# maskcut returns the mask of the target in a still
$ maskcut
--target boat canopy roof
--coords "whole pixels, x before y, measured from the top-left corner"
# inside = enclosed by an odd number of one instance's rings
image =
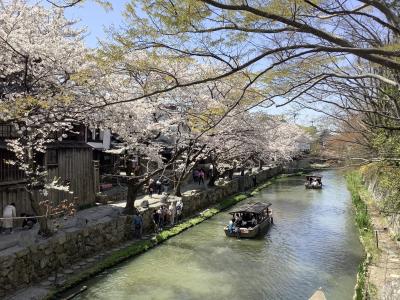
[[[323,176],[313,175],[307,175],[306,177],[307,179],[312,178],[321,179],[322,177]]]
[[[256,203],[251,203],[243,205],[235,209],[235,210],[229,213],[232,214],[232,215],[238,213],[247,213],[260,214],[267,208],[273,204],[269,203],[264,203],[258,202]]]

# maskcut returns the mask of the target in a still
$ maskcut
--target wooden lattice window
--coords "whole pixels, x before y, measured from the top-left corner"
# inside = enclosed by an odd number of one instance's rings
[[[58,164],[58,153],[57,149],[48,149],[46,152],[46,164],[49,166],[57,166]]]
[[[0,138],[9,138],[13,137],[11,136],[12,130],[12,126],[7,124],[0,124]]]

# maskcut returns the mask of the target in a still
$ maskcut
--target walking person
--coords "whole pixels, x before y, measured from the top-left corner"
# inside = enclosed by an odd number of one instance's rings
[[[142,238],[143,224],[143,219],[140,213],[135,213],[133,217],[134,235],[136,238],[140,239]]]
[[[5,228],[6,232],[6,233],[11,234],[13,229],[13,218],[16,217],[16,210],[15,203],[12,203],[4,207],[3,214],[3,218],[7,218],[3,220],[2,225]]]
[[[158,233],[159,231],[159,226],[160,216],[157,210],[154,210],[152,214],[152,218],[154,233]]]
[[[158,230],[161,231],[163,230],[163,211],[162,207],[163,206],[159,207],[157,211],[158,219]]]
[[[168,213],[169,213],[168,209],[166,205],[163,205],[162,208],[162,220],[163,226],[166,226],[168,222]]]
[[[172,227],[175,223],[176,209],[176,202],[175,201],[171,202],[171,203],[169,207],[169,211],[170,223]]]
[[[162,180],[163,190],[164,192],[168,193],[169,187],[169,182],[168,178],[164,178],[163,182]]]
[[[183,203],[181,199],[179,199],[177,203],[176,208],[177,222],[180,222],[182,217]]]
[[[210,164],[208,172],[208,177],[211,178],[213,177],[213,167],[214,169],[213,164]]]
[[[203,169],[200,169],[199,174],[199,186],[202,182],[204,185],[204,181],[205,173]]]
[[[162,191],[162,187],[161,178],[159,178],[156,182],[156,191],[158,195],[161,195]]]
[[[153,193],[154,193],[155,185],[154,179],[151,179],[149,180],[148,193],[151,198]]]
[[[193,172],[193,182],[198,182],[199,180],[199,170],[195,169]]]

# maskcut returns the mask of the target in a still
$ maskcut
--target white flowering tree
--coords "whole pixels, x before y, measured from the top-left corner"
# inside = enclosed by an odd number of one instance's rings
[[[167,167],[174,166],[175,194],[180,197],[180,187],[190,173],[198,160],[212,156],[215,160],[215,177],[219,176],[222,165],[229,166],[228,170],[234,170],[233,163],[243,164],[251,160],[261,160],[264,156],[288,159],[292,151],[290,145],[283,145],[284,141],[294,143],[294,137],[289,134],[292,130],[277,132],[285,125],[270,117],[266,122],[247,112],[260,98],[260,92],[254,88],[248,88],[253,79],[247,73],[239,73],[227,80],[200,83],[195,86],[185,86],[175,87],[176,81],[185,82],[212,72],[218,67],[198,63],[192,60],[182,61],[167,57],[153,56],[145,51],[127,52],[120,46],[117,55],[111,56],[107,48],[101,50],[94,58],[94,63],[81,78],[89,84],[92,93],[96,95],[96,106],[100,109],[97,115],[98,123],[106,121],[105,125],[120,135],[127,144],[138,153],[145,154],[150,161],[157,162],[158,166],[154,172],[146,172],[144,176],[129,179],[128,200],[126,211],[133,211],[136,194],[151,177],[163,171]],[[161,155],[164,146],[174,149],[172,159],[166,162]],[[160,143],[160,136],[168,139],[168,143]],[[115,53],[115,45],[107,45]],[[275,143],[268,141],[273,138]]]
[[[167,85],[173,73],[179,76],[181,71],[180,66],[170,64],[170,74],[162,75],[153,71],[151,66],[155,67],[159,64],[165,64],[167,61],[152,61],[150,55],[144,52],[126,53],[121,52],[119,57],[115,59],[110,59],[100,50],[93,58],[85,71],[81,72],[77,79],[84,84],[89,93],[93,96],[91,105],[94,109],[89,121],[108,128],[117,133],[127,146],[127,150],[132,152],[144,158],[149,162],[144,173],[139,176],[127,176],[128,188],[127,202],[124,213],[131,214],[135,211],[134,203],[138,193],[148,183],[149,179],[164,171],[166,167],[171,167],[182,151],[185,145],[182,141],[182,114],[180,108],[177,104],[180,100],[181,93],[157,95],[141,97],[158,86]],[[173,155],[167,159],[163,154],[168,147]]]
[[[62,10],[54,7],[48,8],[22,0],[0,2],[0,121],[9,123],[14,126],[17,133],[16,137],[7,141],[8,149],[15,154],[15,158],[7,162],[15,165],[25,173],[27,183],[26,187],[35,215],[44,215],[50,211],[51,201],[47,201],[42,207],[38,195],[46,196],[49,189],[57,189],[68,190],[67,186],[62,186],[57,179],[49,179],[40,158],[46,150],[47,146],[57,138],[61,138],[72,129],[72,121],[79,119],[83,108],[80,104],[82,96],[73,79],[74,76],[81,66],[86,52],[82,42],[82,31],[74,27],[75,23],[65,18]],[[46,218],[40,218],[41,234],[49,234]]]
[[[263,162],[280,162],[290,160],[300,151],[299,142],[301,137],[307,135],[302,128],[296,125],[283,121],[279,118],[260,113],[251,113],[243,112],[230,117],[225,118],[216,131],[212,134],[208,135],[208,146],[213,149],[212,161],[214,169],[214,175],[208,184],[212,186],[218,177],[228,174],[232,175],[235,169],[258,164],[260,168]]]

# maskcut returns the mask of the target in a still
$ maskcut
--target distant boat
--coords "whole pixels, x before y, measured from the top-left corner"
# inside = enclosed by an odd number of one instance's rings
[[[253,238],[260,234],[264,233],[271,223],[273,223],[272,210],[270,209],[271,203],[266,204],[266,203],[257,202],[252,204],[247,204],[240,207],[229,213],[233,216],[237,218],[237,223],[231,221],[229,225],[224,228],[225,233],[227,237],[248,238]]]
[[[311,175],[307,175],[309,176],[306,176],[305,187],[308,189],[321,189],[322,187],[322,176]]]

